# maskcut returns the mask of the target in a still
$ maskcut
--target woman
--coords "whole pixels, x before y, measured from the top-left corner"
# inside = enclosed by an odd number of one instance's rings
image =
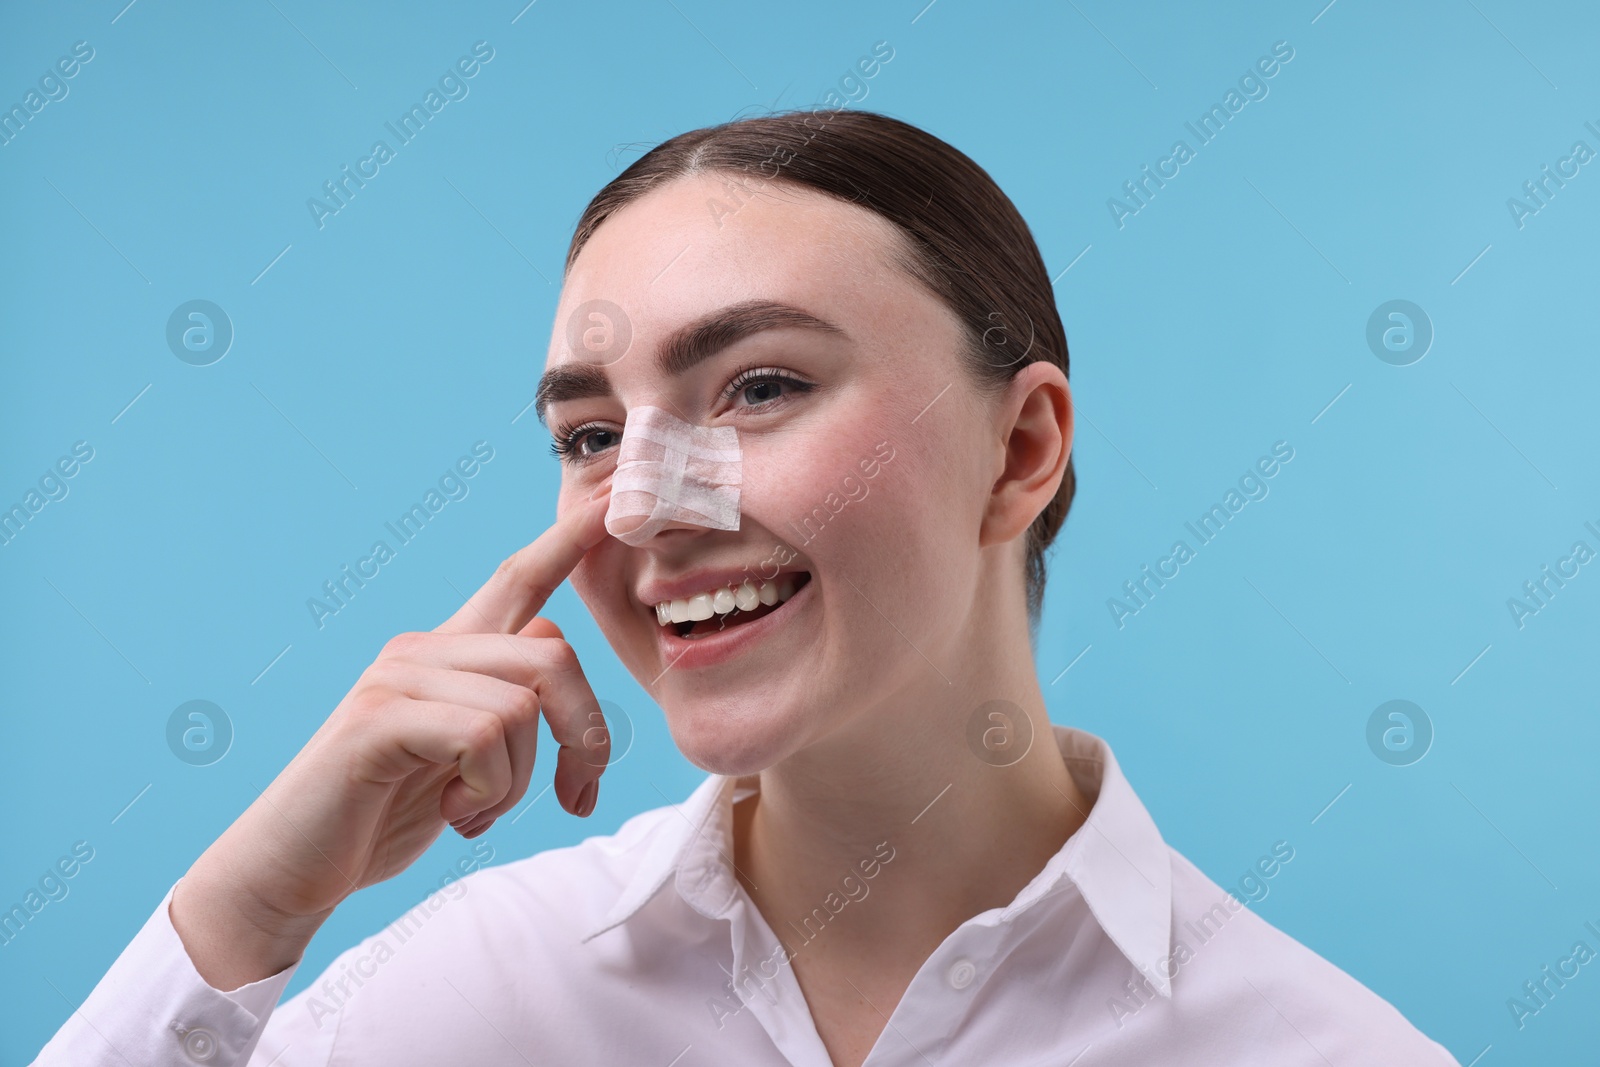
[[[574,234],[538,405],[563,463],[557,523],[513,557],[442,627],[394,639],[283,773],[186,874],[39,1062],[679,1064],[1447,1064],[1456,1062],[1367,989],[1260,919],[1165,844],[1102,740],[1049,722],[1031,652],[1050,546],[1073,498],[1067,347],[1046,271],[1025,222],[983,169],[936,137],[880,114],[840,111],[765,116],[683,134],[646,153],[591,201]],[[615,834],[476,873],[348,952],[297,998],[273,1007],[314,931],[349,893],[402,871],[448,826],[474,839],[527,794],[540,712],[561,746],[553,789],[567,811],[591,814],[609,749],[592,691],[558,628],[535,613],[567,576],[622,661],[662,707],[676,745],[711,776],[688,800],[633,817]],[[680,460],[674,478],[652,474],[646,445]],[[1260,870],[1293,857],[1284,843]]]

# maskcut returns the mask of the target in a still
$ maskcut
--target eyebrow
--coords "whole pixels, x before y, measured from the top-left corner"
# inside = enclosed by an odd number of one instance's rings
[[[715,310],[676,330],[663,341],[656,355],[657,366],[668,375],[680,375],[729,346],[745,338],[774,329],[797,328],[848,336],[842,328],[792,305],[769,300],[750,300]],[[535,409],[542,424],[548,405],[556,402],[614,396],[609,379],[598,366],[578,363],[552,368],[542,376],[536,393]]]

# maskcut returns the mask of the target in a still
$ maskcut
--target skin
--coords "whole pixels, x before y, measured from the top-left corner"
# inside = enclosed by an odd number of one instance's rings
[[[694,764],[722,775],[760,774],[760,794],[735,807],[733,859],[746,893],[794,952],[790,965],[834,1064],[860,1065],[922,962],[968,917],[1009,903],[1080,825],[1090,807],[1056,754],[1031,652],[1023,584],[1024,532],[1057,491],[1073,440],[1070,390],[1060,369],[1042,362],[1025,366],[997,396],[981,395],[960,359],[960,325],[943,303],[892,265],[895,228],[866,209],[778,183],[716,223],[706,203],[727,197],[721,179],[706,174],[673,181],[624,208],[599,228],[571,267],[557,311],[546,369],[585,360],[566,345],[566,320],[582,302],[604,298],[624,308],[634,332],[626,355],[604,367],[611,396],[555,401],[544,414],[551,427],[600,426],[564,466],[555,526],[507,561],[439,630],[395,638],[276,781],[192,867],[174,893],[170,916],[203,978],[221,990],[263,979],[298,959],[315,930],[351,891],[401,872],[451,823],[466,837],[479,835],[527,792],[540,713],[561,745],[554,792],[567,810],[587,815],[608,753],[592,690],[556,626],[535,613],[568,575],[621,661],[661,705],[675,742]],[[601,524],[617,438],[632,406],[659,405],[694,423],[737,426],[744,458],[740,529],[730,532],[674,524],[636,548],[606,536]],[[637,590],[703,567],[759,568],[781,545],[811,577],[809,591],[770,634],[725,664],[684,669],[663,658],[654,612]],[[744,338],[676,376],[662,371],[654,356],[668,332],[725,306],[756,299],[784,301],[838,326],[839,334],[785,327]],[[998,698],[1029,722],[1036,741],[1016,763],[999,769],[975,757],[966,739],[974,709]],[[786,932],[839,888],[840,873],[883,851],[892,848],[866,899],[844,908],[813,941]],[[807,544],[788,526],[826,499],[854,496]],[[724,392],[738,370],[778,369],[813,385],[809,392],[764,379]],[[893,455],[867,480],[859,463],[886,453]]]
[[[173,891],[168,914],[198,972],[212,987],[227,991],[272,975],[298,960],[318,927],[356,889],[393,877],[414,862],[450,823],[465,837],[476,837],[527,792],[542,713],[560,746],[553,792],[567,811],[587,816],[595,801],[584,790],[595,786],[609,756],[609,737],[589,727],[599,707],[572,650],[553,623],[534,615],[586,549],[604,537],[602,499],[569,510],[549,531],[505,561],[456,614],[433,632],[401,634],[389,642],[311,739],[254,803],[199,857]]]
[[[887,841],[896,857],[873,882],[874,897],[843,909],[814,942],[790,937],[795,975],[835,1065],[862,1062],[922,961],[968,917],[1009,903],[1077,828],[1089,807],[1055,750],[1030,648],[1024,596],[1022,535],[1059,488],[1072,440],[1070,393],[1059,367],[1028,365],[998,399],[981,397],[960,361],[960,325],[948,308],[886,258],[898,233],[870,211],[797,188],[750,201],[716,227],[706,201],[725,195],[717,178],[695,176],[656,190],[603,223],[573,265],[558,309],[549,366],[573,359],[563,342],[565,317],[584,300],[608,298],[627,310],[634,332],[628,355],[605,369],[616,396],[551,405],[551,426],[596,423],[620,431],[628,407],[654,403],[697,423],[738,426],[744,458],[740,530],[671,527],[636,549],[609,538],[586,555],[571,580],[622,661],[662,706],[676,745],[698,766],[726,775],[760,773],[760,795],[737,808],[734,858],[746,890],[773,929],[786,931],[838,888],[839,876]],[[634,594],[640,583],[707,565],[742,566],[767,559],[784,543],[811,574],[812,597],[782,631],[727,664],[690,671],[666,668],[653,613]],[[843,328],[844,337],[786,328],[747,338],[675,379],[649,358],[664,332],[718,308],[747,299],[781,299]],[[973,757],[965,737],[974,708],[996,698],[1019,705],[1040,740],[1018,764],[1000,770]],[[727,402],[720,391],[742,365],[791,371],[817,388],[777,396],[767,387]],[[788,522],[806,514],[851,474],[868,487],[804,545]],[[561,506],[570,507],[615,467],[614,442],[564,470]],[[895,456],[867,481],[857,467],[884,440]]]

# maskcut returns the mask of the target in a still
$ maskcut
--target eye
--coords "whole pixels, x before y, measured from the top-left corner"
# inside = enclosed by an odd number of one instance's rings
[[[814,388],[812,384],[781,370],[760,367],[745,369],[737,374],[723,391],[723,399],[739,407],[751,408],[769,405],[792,394],[809,392]]]
[[[622,437],[620,432],[598,423],[588,423],[572,428],[561,427],[557,430],[551,445],[551,451],[565,463],[581,463],[595,458],[601,453],[617,445]]]

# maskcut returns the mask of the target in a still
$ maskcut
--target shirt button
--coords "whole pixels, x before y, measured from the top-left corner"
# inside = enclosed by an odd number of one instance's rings
[[[953,963],[949,969],[947,977],[950,984],[955,990],[962,990],[968,987],[976,977],[976,968],[969,960],[962,958]]]
[[[216,1037],[213,1032],[202,1027],[197,1027],[187,1031],[183,1038],[183,1048],[189,1058],[197,1062],[209,1061],[214,1057],[218,1049]]]

